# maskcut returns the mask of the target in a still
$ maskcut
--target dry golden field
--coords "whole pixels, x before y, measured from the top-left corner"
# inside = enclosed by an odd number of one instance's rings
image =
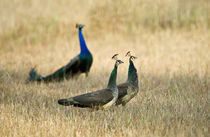
[[[73,137],[81,136],[86,137],[137,136],[135,137],[147,136],[156,137],[161,136],[171,137],[175,136],[186,137],[209,136],[209,111],[210,73],[210,2],[206,0],[108,0],[101,1],[97,0],[21,0],[0,0],[0,137],[31,137],[35,136],[40,137],[66,136]],[[114,64],[110,57],[115,53],[120,53],[119,59],[124,60],[124,64],[119,66],[117,83],[123,82],[127,79],[128,59],[123,55],[129,50],[139,58],[134,62],[138,71],[140,91],[135,98],[124,107],[114,107],[106,111],[92,111],[85,109],[61,106],[56,103],[58,99],[92,91],[105,87]],[[40,74],[47,75],[62,66],[79,53],[79,45],[78,34],[75,23],[82,23],[86,25],[83,31],[87,45],[93,54],[94,60],[89,77],[82,75],[77,79],[47,84],[43,83],[26,83],[30,69],[35,66]]]

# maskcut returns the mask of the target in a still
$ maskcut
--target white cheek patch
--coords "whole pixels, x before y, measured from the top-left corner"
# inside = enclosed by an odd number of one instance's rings
[[[131,60],[134,60],[136,58],[132,57],[131,56]]]
[[[119,62],[117,62],[116,64],[118,67],[119,63]]]
[[[133,61],[137,58],[133,56],[131,58],[132,62]]]

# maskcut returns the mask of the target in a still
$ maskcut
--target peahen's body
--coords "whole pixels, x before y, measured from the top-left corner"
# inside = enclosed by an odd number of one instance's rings
[[[116,103],[116,105],[118,105],[122,104],[123,106],[127,103],[138,93],[139,89],[138,82],[138,78],[137,71],[133,63],[133,59],[137,58],[135,57],[130,55],[129,61],[128,78],[126,82],[118,85],[117,87],[118,87],[119,94],[118,99]],[[126,54],[130,54],[130,52],[129,52]]]
[[[97,109],[99,108],[106,109],[112,106],[116,101],[118,97],[118,91],[116,83],[117,73],[117,69],[119,64],[124,63],[120,60],[116,60],[116,62],[111,74],[109,80],[107,87],[104,89],[103,89],[88,93],[76,96],[66,99],[62,99],[58,100],[58,103],[61,105],[67,106],[71,105],[75,107],[89,108],[93,108]]]
[[[68,79],[77,76],[82,73],[85,73],[86,75],[87,76],[90,70],[93,60],[92,54],[90,52],[87,47],[82,33],[82,28],[85,26],[81,24],[76,26],[79,30],[79,38],[81,51],[80,54],[75,57],[66,65],[62,67],[56,71],[54,73],[44,77],[38,74],[37,73],[34,68],[32,68],[29,74],[29,80],[34,81],[43,81],[47,82],[54,81],[60,81],[64,79]]]

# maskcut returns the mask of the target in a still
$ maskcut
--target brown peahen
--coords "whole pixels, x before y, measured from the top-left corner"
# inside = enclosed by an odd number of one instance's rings
[[[129,58],[129,62],[128,77],[126,82],[118,85],[117,87],[118,87],[119,94],[118,99],[116,103],[116,105],[118,105],[122,104],[124,106],[138,93],[139,89],[138,82],[138,78],[137,71],[134,65],[133,60],[137,58],[137,57],[132,56],[130,52],[131,51],[127,52],[126,56],[130,57]]]
[[[116,60],[114,67],[111,73],[107,87],[103,89],[88,93],[76,96],[66,99],[62,99],[58,100],[58,104],[66,106],[70,106],[71,105],[75,107],[88,108],[92,108],[97,109],[101,108],[102,109],[107,109],[114,105],[118,97],[118,89],[116,83],[117,73],[118,65],[124,62],[120,61],[122,60],[117,60],[116,56],[118,55],[116,54],[111,58]]]

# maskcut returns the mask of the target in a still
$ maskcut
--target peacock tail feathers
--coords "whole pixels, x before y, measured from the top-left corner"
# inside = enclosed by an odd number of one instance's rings
[[[58,69],[58,70],[51,74],[46,76],[47,77],[43,77],[36,72],[35,69],[32,68],[29,74],[29,79],[32,81],[43,81],[47,82],[54,81],[60,81],[66,79],[72,78],[77,76],[82,73],[85,73],[86,75],[87,76],[89,72],[92,65],[93,59],[92,55],[88,49],[84,38],[82,32],[82,28],[85,26],[82,24],[77,24],[76,26],[79,30],[78,29],[79,37],[80,47],[81,51],[80,54],[75,57],[66,65]]]
[[[29,80],[32,81],[41,81],[43,77],[39,74],[36,72],[35,68],[32,68],[29,73]]]

